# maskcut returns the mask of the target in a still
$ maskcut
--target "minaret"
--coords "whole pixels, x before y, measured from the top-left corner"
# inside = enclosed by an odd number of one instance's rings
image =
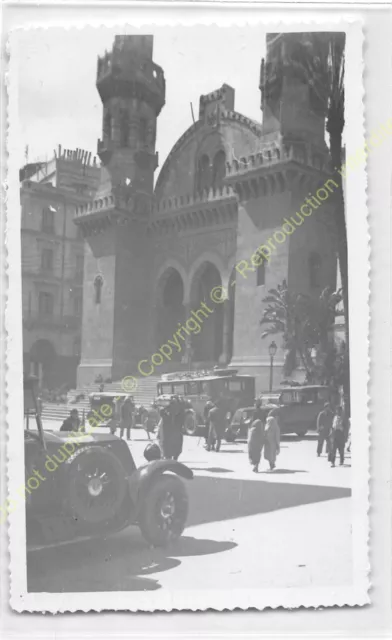
[[[322,67],[321,62],[327,55],[330,34],[294,33],[267,34],[267,49],[266,60],[262,59],[260,75],[261,108],[263,112],[263,133],[279,132],[283,137],[306,138],[315,143],[324,141],[324,129],[327,106],[326,91],[320,92]]]
[[[153,192],[153,176],[158,163],[158,158],[155,149],[157,118],[165,102],[165,82],[163,70],[152,61],[153,45],[153,36],[134,36],[116,36],[111,52],[98,59],[97,74],[97,88],[103,104],[102,139],[98,141],[98,153],[111,178],[112,193],[121,198],[125,197],[125,208],[134,208],[135,204],[127,195],[151,196]]]
[[[82,385],[93,381],[98,374],[116,380],[135,373],[137,362],[151,351],[153,286],[151,279],[153,260],[153,247],[147,229],[152,203],[154,183],[154,172],[159,162],[155,149],[157,118],[165,102],[165,81],[162,69],[152,61],[153,36],[133,36],[116,36],[112,50],[98,60],[96,85],[103,104],[102,139],[98,141],[98,153],[103,165],[101,185],[95,200],[77,211],[75,222],[81,226],[86,240],[83,296],[84,300],[82,339],[82,355],[77,382]]]

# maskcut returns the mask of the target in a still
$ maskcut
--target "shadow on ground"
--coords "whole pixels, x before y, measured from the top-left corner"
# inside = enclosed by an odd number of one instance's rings
[[[277,482],[276,483],[264,481],[255,475],[255,480],[246,480],[221,477],[196,476],[188,486],[190,497],[190,512],[188,520],[188,526],[192,526],[212,522],[238,518],[324,501],[349,497],[352,493],[349,488]],[[292,473],[292,470],[280,470],[280,472]],[[277,473],[276,469],[272,474]]]
[[[212,554],[228,551],[236,546],[235,542],[196,538],[186,535],[167,549],[151,549],[143,539],[137,527],[132,526],[115,535],[105,538],[76,542],[67,545],[29,552],[27,556],[28,592],[48,592],[123,591],[155,590],[160,588],[159,581],[149,575],[171,570],[180,565],[182,557]],[[245,517],[318,502],[343,498],[350,496],[350,489],[335,487],[264,481],[256,476],[254,480],[245,480],[222,477],[196,476],[188,485],[190,508],[187,526],[191,526]]]
[[[30,552],[27,556],[27,576],[29,592],[47,592],[56,593],[98,591],[140,591],[155,590],[161,587],[159,581],[145,576],[170,570],[181,564],[181,557],[213,554],[229,550],[237,546],[234,542],[198,539],[185,535],[172,545],[165,549],[157,549],[150,547],[142,538],[136,527],[129,527],[126,531],[111,537],[78,542],[59,547]]]

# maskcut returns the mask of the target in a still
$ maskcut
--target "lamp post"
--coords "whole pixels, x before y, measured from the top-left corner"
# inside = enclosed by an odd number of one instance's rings
[[[273,340],[269,346],[270,364],[270,380],[269,389],[270,393],[272,392],[273,388],[273,370],[274,358],[276,354],[277,350],[277,346],[275,342]]]

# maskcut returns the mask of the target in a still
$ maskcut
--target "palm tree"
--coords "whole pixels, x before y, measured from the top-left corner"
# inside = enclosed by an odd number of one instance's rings
[[[267,296],[262,299],[266,305],[260,324],[267,326],[261,337],[265,337],[278,334],[282,335],[282,345],[286,352],[284,367],[284,376],[289,377],[297,366],[297,355],[305,370],[307,382],[324,382],[333,378],[336,358],[336,351],[332,335],[336,317],[343,313],[336,309],[342,300],[342,294],[340,290],[335,292],[329,287],[325,288],[317,299],[301,294],[289,291],[285,280],[282,285],[278,285],[276,289],[270,289]],[[315,360],[311,354],[315,347],[318,356]]]
[[[308,320],[308,312],[309,298],[300,294],[295,293],[291,293],[288,289],[286,281],[283,281],[282,285],[278,285],[276,289],[270,289],[267,296],[263,298],[263,302],[267,305],[264,310],[262,318],[260,322],[261,325],[268,325],[262,334],[262,339],[271,335],[281,334],[283,339],[282,346],[286,352],[284,366],[284,376],[288,378],[297,366],[297,357],[298,355],[305,369],[307,377],[311,377],[311,360],[309,348],[304,337],[304,329]]]
[[[344,82],[345,72],[345,32],[334,32],[326,34],[314,33],[303,39],[295,50],[292,61],[293,68],[303,73],[315,101],[319,105],[324,105],[326,112],[326,130],[329,136],[329,145],[332,164],[335,171],[334,179],[338,186],[333,195],[334,213],[334,225],[336,233],[344,312],[345,328],[346,358],[349,359],[349,314],[348,291],[348,261],[347,234],[342,177],[343,151],[342,140],[345,122],[344,112],[345,98]],[[350,414],[350,381],[348,375],[344,385],[346,408]],[[346,371],[350,370],[347,363]]]

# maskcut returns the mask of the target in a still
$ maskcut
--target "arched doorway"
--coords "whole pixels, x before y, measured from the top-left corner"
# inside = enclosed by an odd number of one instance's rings
[[[183,323],[185,319],[185,309],[183,304],[184,292],[184,286],[182,278],[180,274],[176,269],[171,267],[165,271],[159,282],[158,289],[157,314],[156,327],[156,348],[159,349],[169,339],[173,339],[173,335],[178,329],[178,325]],[[174,349],[170,360],[180,362],[183,354]]]
[[[30,351],[30,374],[38,376],[40,388],[50,388],[53,386],[51,383],[55,366],[57,354],[55,349],[51,342],[45,339],[40,339],[34,343]]]
[[[200,332],[193,332],[192,336],[193,362],[210,362],[218,363],[222,353],[223,343],[223,309],[224,303],[213,302],[211,295],[215,288],[222,286],[222,282],[220,274],[216,266],[209,262],[205,262],[199,267],[194,276],[191,286],[191,293],[190,297],[192,313],[193,317],[198,319],[200,327]],[[204,303],[211,311],[205,311],[200,303]]]

